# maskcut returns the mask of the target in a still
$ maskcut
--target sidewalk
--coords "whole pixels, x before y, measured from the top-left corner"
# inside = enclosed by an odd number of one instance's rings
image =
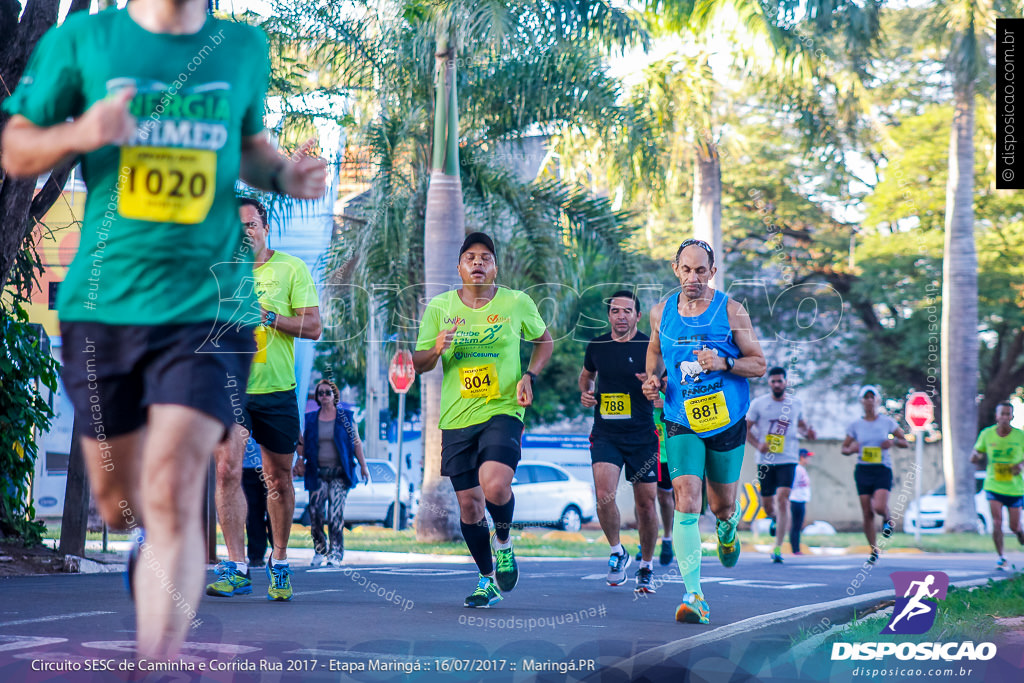
[[[419,553],[345,550],[344,565],[371,564],[404,564],[427,563],[460,564],[471,562],[469,556],[453,555],[440,555]],[[85,561],[79,570],[83,573],[94,573],[124,571],[127,560],[127,555],[132,542],[126,540],[108,541],[108,553],[102,553],[102,541],[85,541]],[[289,560],[297,566],[304,567],[310,565],[315,551],[310,548],[288,548]],[[223,545],[217,545],[217,557],[227,557],[227,548]],[[44,544],[53,549],[58,543],[54,539],[44,539]],[[525,558],[532,560],[544,560],[550,558]]]

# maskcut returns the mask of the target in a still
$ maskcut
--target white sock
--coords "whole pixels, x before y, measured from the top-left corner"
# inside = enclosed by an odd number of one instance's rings
[[[663,536],[661,540],[663,543],[666,542],[666,541],[670,543],[672,542],[672,537],[670,536],[665,536],[664,538]]]
[[[288,559],[281,560],[271,557],[271,565],[274,566],[283,566],[281,565],[288,566]]]
[[[236,568],[238,572],[244,575],[246,574],[248,570],[246,562],[236,562]]]
[[[496,536],[495,541],[494,548],[497,550],[504,550],[508,549],[512,547],[512,539],[510,535],[508,539],[505,543],[499,542]]]
[[[626,554],[624,549],[621,543],[620,543],[615,546],[611,548],[611,554]]]
[[[641,560],[639,563],[639,568],[643,568],[652,569],[652,561],[647,561]]]

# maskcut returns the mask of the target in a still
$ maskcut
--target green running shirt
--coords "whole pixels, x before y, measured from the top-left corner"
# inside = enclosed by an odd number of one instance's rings
[[[420,326],[416,350],[428,350],[434,347],[441,331],[458,325],[453,343],[441,356],[443,372],[441,411],[439,425],[440,429],[456,429],[480,424],[497,415],[510,415],[522,420],[526,411],[517,403],[516,386],[522,376],[520,361],[520,339],[535,340],[543,334],[546,327],[532,299],[525,292],[499,287],[494,298],[480,309],[472,309],[464,304],[455,290],[438,295],[428,303]]]
[[[242,138],[261,133],[269,68],[267,40],[259,28],[209,17],[200,32],[190,35],[153,34],[140,27],[125,10],[111,10],[92,15],[78,11],[42,36],[14,93],[2,104],[6,113],[22,115],[38,126],[48,127],[80,115],[96,102],[129,86],[137,90],[128,107],[139,123],[133,139],[123,147],[108,145],[80,157],[88,192],[79,248],[57,295],[61,320],[126,325],[182,324],[227,319],[239,303],[219,305],[220,298],[230,299],[251,266],[250,250],[244,247],[234,188],[239,174]]]
[[[280,315],[295,317],[296,309],[319,306],[318,295],[309,269],[301,259],[276,250],[269,260],[253,271],[255,292],[263,309]],[[256,327],[256,351],[251,368],[247,391],[251,394],[263,394],[294,389],[296,385],[294,350],[295,338],[271,327]]]
[[[993,425],[982,430],[977,439],[973,449],[988,456],[984,490],[999,494],[1016,497],[1024,495],[1024,473],[1013,475],[1010,468],[1015,464],[1024,461],[1024,431],[1013,427],[1007,437],[1000,437],[997,433],[997,426]]]

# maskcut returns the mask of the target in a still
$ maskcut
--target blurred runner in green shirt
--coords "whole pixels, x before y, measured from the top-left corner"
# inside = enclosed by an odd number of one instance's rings
[[[982,430],[975,444],[971,459],[972,463],[986,467],[984,487],[991,511],[993,540],[999,557],[996,569],[1005,570],[1009,565],[1003,554],[1002,507],[1008,508],[1009,527],[1015,534],[1020,544],[1024,545],[1024,531],[1022,527],[1021,510],[1024,504],[1024,431],[1011,426],[1013,411],[1011,403],[1003,402],[996,407],[996,424]]]
[[[2,135],[3,164],[10,177],[32,178],[79,159],[89,192],[78,252],[59,291],[64,383],[81,426],[83,455],[100,515],[112,529],[146,529],[145,540],[134,546],[128,574],[136,604],[137,656],[151,661],[176,658],[198,606],[203,580],[202,500],[210,454],[234,422],[230,382],[245,385],[253,350],[251,331],[229,324],[219,299],[241,289],[247,266],[234,256],[244,241],[233,196],[238,177],[255,187],[311,200],[325,194],[326,163],[308,156],[282,157],[268,139],[263,126],[264,100],[269,73],[266,36],[253,26],[209,17],[205,0],[135,0],[122,10],[73,14],[42,37],[4,110],[12,116]]]

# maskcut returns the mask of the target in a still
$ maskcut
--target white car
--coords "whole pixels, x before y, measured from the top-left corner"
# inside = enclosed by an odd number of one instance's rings
[[[947,511],[946,486],[945,483],[932,491],[922,495],[920,501],[921,533],[942,533]],[[982,534],[989,533],[992,528],[992,522],[989,502],[983,490],[985,471],[981,470],[975,473],[975,505],[977,512],[977,533]],[[904,521],[904,531],[911,534],[915,531],[918,515],[916,502],[912,501],[908,506]],[[1002,526],[1004,533],[1010,534],[1008,516],[1004,509]]]
[[[579,531],[583,524],[589,522],[596,515],[596,500],[594,490],[590,484],[575,478],[560,466],[540,461],[524,460],[518,464],[512,486],[515,499],[514,521],[518,525],[537,525],[554,526],[567,531]]]
[[[393,464],[386,460],[368,459],[366,463],[370,474],[368,483],[361,482],[349,489],[346,499],[344,513],[346,527],[361,523],[372,523],[381,524],[389,528],[393,526],[393,515],[396,476]],[[419,496],[412,485],[403,483],[403,492],[400,508],[399,528],[404,529],[414,515]],[[308,527],[310,520],[307,509],[309,497],[300,478],[295,483],[295,510],[292,520]]]

